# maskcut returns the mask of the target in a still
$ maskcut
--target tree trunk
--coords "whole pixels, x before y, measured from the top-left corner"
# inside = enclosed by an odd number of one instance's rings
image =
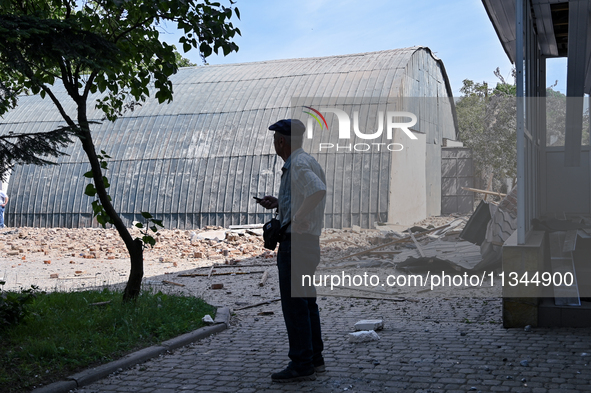
[[[129,301],[138,297],[140,293],[143,276],[143,242],[139,239],[134,239],[131,247],[126,243],[130,256],[131,266],[129,278],[124,291],[123,298],[124,301]]]
[[[86,153],[92,170],[94,183],[100,202],[119,234],[129,252],[131,265],[130,275],[123,296],[123,301],[129,301],[137,298],[141,290],[141,284],[143,276],[143,242],[139,239],[134,239],[113,207],[103,181],[103,176],[100,164],[91,135],[88,122],[85,117],[85,113],[81,114],[79,109],[79,123],[81,127],[81,132],[79,138]]]

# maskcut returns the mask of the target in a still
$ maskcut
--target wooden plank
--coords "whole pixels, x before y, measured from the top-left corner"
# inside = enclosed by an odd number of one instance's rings
[[[263,227],[265,225],[263,224],[249,224],[247,225],[231,225],[228,227],[230,230],[247,229],[259,229]]]
[[[358,246],[358,244],[352,241],[345,239],[341,237],[336,237],[338,238],[322,239],[321,238],[320,243],[325,244],[327,244],[335,242],[345,242],[353,245]]]
[[[182,284],[166,280],[163,280],[162,283],[167,284],[183,287],[186,285],[184,284]]]
[[[422,249],[420,245],[417,241],[413,233],[411,231],[410,236],[416,247],[420,257],[424,258],[425,256],[425,254]]]
[[[269,270],[266,270],[263,274],[263,275],[259,284],[260,287],[264,286],[268,278],[269,274]]]
[[[280,297],[271,300],[258,303],[252,305],[246,306],[239,308],[234,309],[234,311],[242,310],[251,308],[263,305],[265,305],[269,304],[273,302],[280,301],[281,299]]]
[[[207,273],[200,273],[180,274],[176,275],[179,277],[206,277],[210,278],[211,276],[230,275],[234,275],[253,274],[257,274],[264,273],[264,271],[257,271],[247,272],[237,271],[239,272],[235,272]]]
[[[368,253],[370,254],[375,255],[381,256],[379,255],[392,255],[399,254],[403,251],[372,251]]]
[[[462,187],[463,190],[479,193],[481,193],[491,195],[495,195],[501,197],[505,197],[508,195],[498,192],[491,191],[478,189],[467,187]]]

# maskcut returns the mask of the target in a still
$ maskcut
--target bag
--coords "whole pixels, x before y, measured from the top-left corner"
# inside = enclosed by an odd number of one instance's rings
[[[285,231],[289,225],[291,221],[282,227],[280,222],[277,218],[277,211],[274,219],[273,218],[263,226],[263,230],[264,248],[271,250],[275,250],[283,235]]]
[[[279,220],[275,218],[273,218],[263,226],[263,230],[264,248],[271,250],[275,250],[277,244],[280,240],[281,236],[281,224]]]

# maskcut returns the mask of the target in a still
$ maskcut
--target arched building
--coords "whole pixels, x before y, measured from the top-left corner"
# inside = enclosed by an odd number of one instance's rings
[[[362,54],[183,68],[171,78],[174,85],[174,102],[158,106],[157,100],[150,100],[113,122],[103,120],[100,112],[89,107],[89,119],[102,123],[93,125],[94,145],[111,156],[107,173],[114,206],[128,224],[133,220],[141,220],[140,211],[147,211],[164,220],[166,228],[194,228],[209,225],[231,225],[264,222],[271,214],[254,203],[253,197],[277,193],[283,161],[275,155],[269,125],[282,118],[297,117],[316,127],[312,139],[306,139],[304,148],[315,156],[325,169],[328,185],[325,227],[373,226],[374,222],[410,223],[441,211],[441,146],[445,139],[456,139],[455,114],[451,90],[443,64],[428,48],[414,47]],[[68,155],[59,159],[57,166],[40,167],[29,165],[17,167],[11,176],[8,188],[10,199],[6,213],[7,226],[68,227],[97,226],[91,215],[91,199],[83,193],[88,180],[82,176],[90,168],[79,142],[67,147]],[[6,115],[0,125],[0,133],[47,131],[64,124],[51,101],[37,96],[22,96],[17,108]],[[352,129],[356,124],[366,135],[380,123],[375,116],[385,117],[383,134],[370,142],[354,134],[348,141],[340,138],[337,116],[321,109],[326,121],[322,128],[303,110],[304,106],[344,108],[351,120]],[[412,139],[400,128],[393,130],[392,139],[387,139],[386,129],[394,119],[387,119],[390,110],[412,112],[418,120],[410,129],[417,139]],[[57,91],[67,111],[72,114],[75,108],[64,91]],[[385,148],[394,141],[398,147],[390,151]],[[362,113],[355,123],[354,111]],[[330,142],[338,146],[329,150]]]

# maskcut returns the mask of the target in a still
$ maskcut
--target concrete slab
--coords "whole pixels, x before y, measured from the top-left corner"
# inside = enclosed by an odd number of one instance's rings
[[[67,381],[60,381],[38,388],[33,391],[36,393],[59,393],[68,392],[78,387],[77,383],[72,380]]]

